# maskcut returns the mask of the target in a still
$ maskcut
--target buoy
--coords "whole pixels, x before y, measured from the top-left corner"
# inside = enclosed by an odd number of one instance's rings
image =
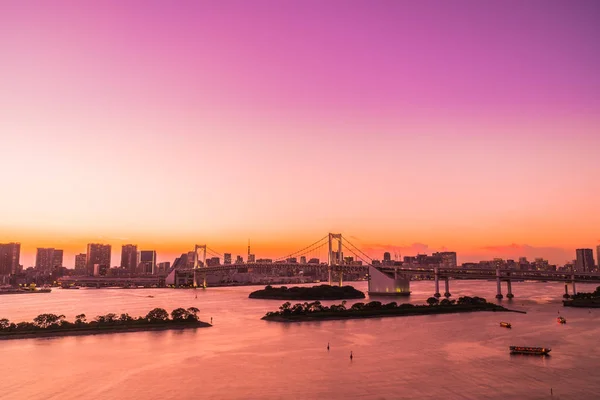
[[[351,350],[350,357],[351,361],[353,359],[353,355]]]

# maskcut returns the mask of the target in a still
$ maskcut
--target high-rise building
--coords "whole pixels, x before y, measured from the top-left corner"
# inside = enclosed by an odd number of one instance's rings
[[[248,254],[248,258],[247,262],[250,263],[254,263],[255,261],[255,254]]]
[[[46,274],[50,274],[52,273],[54,258],[54,254],[55,248],[37,248],[35,265],[35,269],[40,272]]]
[[[596,259],[597,263],[597,267],[599,271],[600,269],[600,245],[598,245],[596,249],[597,251],[597,257]]]
[[[391,256],[390,252],[384,252],[383,257],[383,261],[391,261]]]
[[[157,272],[160,273],[168,272],[170,268],[171,263],[169,262],[161,262],[157,264]]]
[[[75,256],[75,272],[79,275],[83,275],[87,274],[87,256],[84,252]]]
[[[300,263],[302,264],[306,264],[307,262],[306,256],[301,256],[300,259]]]
[[[52,265],[53,269],[58,268],[62,268],[63,266],[63,250],[59,249],[54,249],[53,260]]]
[[[140,251],[140,255],[139,272],[145,274],[156,274],[156,251],[152,250],[145,250]]]
[[[576,249],[576,259],[575,270],[579,272],[588,272],[593,271],[594,266],[593,249]]]
[[[456,268],[457,266],[457,256],[456,252],[437,252],[432,254],[435,257],[440,257],[441,259],[441,263],[443,267],[452,268]]]
[[[111,246],[102,244],[88,244],[87,249],[87,254],[86,258],[87,270],[88,275],[105,275],[110,267],[111,257]]]
[[[0,275],[8,275],[16,273],[19,269],[20,251],[20,243],[8,243],[4,244],[0,244]]]
[[[232,261],[232,257],[231,253],[224,253],[224,265],[230,265]]]
[[[121,262],[120,267],[126,269],[129,273],[133,274],[136,272],[136,268],[138,264],[138,258],[137,245],[129,244],[122,246],[121,258]]]

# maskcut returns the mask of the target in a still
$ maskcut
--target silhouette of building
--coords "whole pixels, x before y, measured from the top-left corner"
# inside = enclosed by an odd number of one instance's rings
[[[99,275],[105,275],[110,267],[111,257],[111,246],[102,244],[88,244],[87,249],[86,263],[87,267],[87,271],[88,275],[98,276]]]
[[[600,269],[600,245],[598,245],[596,249],[597,253],[596,262],[597,260],[597,267],[599,271]]]
[[[120,266],[129,272],[129,273],[134,274],[136,270],[138,263],[138,256],[137,245],[127,244],[122,246],[121,258],[121,262]]]
[[[440,257],[441,259],[441,263],[443,267],[452,268],[458,267],[457,266],[457,256],[456,252],[437,252],[432,254],[433,257]]]
[[[0,275],[8,275],[18,273],[20,268],[19,262],[20,258],[20,243],[8,243],[4,244],[0,244]]]
[[[230,265],[232,261],[232,257],[231,253],[224,253],[224,265]]]
[[[140,255],[139,272],[145,274],[156,274],[156,251],[152,250],[147,250],[145,251],[140,251]]]
[[[576,249],[576,259],[575,270],[579,272],[588,272],[593,271],[595,264],[594,262],[593,251],[592,249]]]
[[[79,275],[83,275],[87,274],[87,256],[84,252],[75,256],[75,273]]]
[[[63,250],[59,249],[54,249],[53,259],[53,263],[52,264],[54,269],[62,268],[63,266]]]
[[[157,264],[157,273],[164,273],[169,271],[171,263],[169,262],[161,262]]]
[[[383,261],[391,261],[391,253],[389,252],[384,252],[383,257]]]
[[[58,249],[50,248],[37,248],[36,256],[35,269],[40,272],[46,274],[51,274],[54,269],[62,267],[63,251]]]

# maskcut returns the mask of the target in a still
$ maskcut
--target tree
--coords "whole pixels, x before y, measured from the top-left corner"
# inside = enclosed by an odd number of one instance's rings
[[[189,311],[183,308],[175,308],[171,313],[171,318],[175,321],[181,321],[187,319],[189,315],[191,315]]]
[[[127,313],[122,313],[119,318],[119,321],[124,322],[129,322],[133,321],[133,317],[132,317]]]
[[[448,299],[443,299],[440,301],[440,305],[443,306],[450,306],[452,304],[450,300]]]
[[[427,304],[428,302],[429,306],[433,306],[437,304],[438,304],[439,300],[437,298],[433,297],[429,297],[427,300]]]
[[[357,302],[352,305],[350,309],[356,311],[363,309],[365,305],[361,302]]]
[[[84,323],[85,323],[86,319],[86,315],[84,314],[78,314],[80,315],[76,315],[76,318],[75,323],[79,324]]]
[[[188,313],[189,313],[195,317],[197,316],[197,315],[200,311],[201,310],[195,307],[190,307],[187,309]]]
[[[282,314],[290,314],[291,312],[291,304],[290,302],[286,302],[280,306],[279,309]]]
[[[1,319],[0,320],[0,329],[4,330],[5,329],[9,328],[10,324],[9,320],[5,318]]]
[[[146,315],[145,319],[151,322],[161,322],[167,320],[168,320],[169,316],[168,312],[165,310],[161,308],[156,308],[152,310]]]
[[[66,316],[62,315],[58,315],[47,313],[49,314],[41,314],[34,318],[34,325],[43,328],[47,328],[53,326],[59,326],[62,320]]]

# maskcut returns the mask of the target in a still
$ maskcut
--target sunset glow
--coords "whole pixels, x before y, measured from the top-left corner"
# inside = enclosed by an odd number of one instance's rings
[[[33,265],[36,246],[65,249],[65,266],[72,267],[74,254],[85,252],[87,242],[111,243],[113,263],[117,266],[122,243],[158,251],[158,261],[167,261],[201,243],[221,252],[245,254],[249,239],[257,257],[282,257],[332,232],[341,232],[374,258],[389,250],[405,255],[449,249],[458,252],[459,262],[505,257],[544,257],[557,264],[575,258],[575,248],[600,245],[598,198],[600,194],[600,32],[598,3],[557,1],[418,1],[224,1],[140,2],[3,2],[0,6],[0,131],[2,184],[0,242],[21,241],[23,266]]]

